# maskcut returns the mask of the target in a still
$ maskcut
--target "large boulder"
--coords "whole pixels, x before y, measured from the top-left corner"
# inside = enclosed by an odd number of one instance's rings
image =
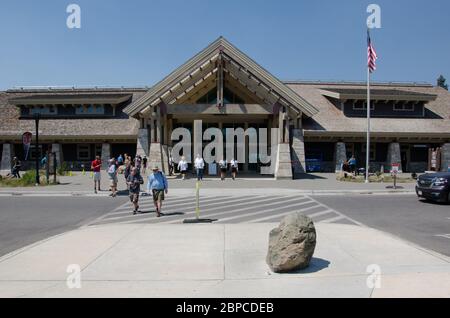
[[[266,262],[275,273],[284,273],[304,269],[308,267],[313,256],[316,244],[316,231],[313,222],[310,218],[299,213],[294,213],[284,218],[278,227],[272,230],[269,237],[269,248]]]

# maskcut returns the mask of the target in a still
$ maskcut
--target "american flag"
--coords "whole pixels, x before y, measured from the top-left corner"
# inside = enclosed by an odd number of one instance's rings
[[[368,33],[368,67],[371,73],[373,73],[376,69],[376,61],[378,57],[374,47],[373,46],[371,40],[369,30]]]

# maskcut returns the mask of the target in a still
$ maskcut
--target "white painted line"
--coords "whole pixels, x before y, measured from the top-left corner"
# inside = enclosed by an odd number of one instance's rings
[[[274,215],[264,217],[257,219],[250,220],[248,223],[256,223],[273,219],[278,219],[279,217],[283,217],[285,216],[293,213],[293,211],[288,211],[290,212],[285,212]],[[294,212],[303,212],[314,209],[320,206],[316,205],[314,205],[314,206],[297,210]],[[316,213],[314,214],[320,215],[325,214],[331,212],[329,210],[325,211]],[[308,202],[312,202],[314,201],[310,201]]]
[[[238,215],[226,218],[222,218],[217,222],[220,223],[227,221],[241,218],[249,216],[259,215],[268,212],[276,210],[272,207],[270,208],[264,209],[257,212],[252,212]],[[306,202],[302,202],[289,205],[283,205],[282,207],[283,209],[293,207],[302,206],[307,204],[314,203],[313,201],[304,201]],[[289,212],[292,213],[292,212],[293,211]],[[275,203],[278,204],[280,203]]]
[[[345,219],[347,218],[341,215],[338,215],[338,216],[328,219],[317,222],[320,223],[324,223],[326,224],[331,223]]]
[[[435,235],[435,237],[438,237],[450,239],[450,234],[444,234],[440,235]]]
[[[321,206],[327,209],[331,210],[335,213],[341,216],[342,216],[348,220],[362,227],[368,228],[367,227],[367,226],[343,214],[320,202],[309,196],[307,196],[307,197],[315,202]]]

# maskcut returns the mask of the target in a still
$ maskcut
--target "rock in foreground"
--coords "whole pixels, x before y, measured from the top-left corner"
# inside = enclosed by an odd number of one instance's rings
[[[278,228],[273,229],[270,234],[269,241],[269,249],[266,262],[275,273],[284,273],[304,269],[308,267],[313,256],[316,244],[316,232],[313,222],[310,218],[299,213],[293,213],[283,219]]]

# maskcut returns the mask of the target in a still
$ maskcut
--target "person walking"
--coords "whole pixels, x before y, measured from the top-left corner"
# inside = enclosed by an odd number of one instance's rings
[[[221,179],[223,182],[225,179],[225,178],[227,170],[227,161],[225,159],[221,159],[219,162],[219,166]]]
[[[162,201],[164,201],[165,197],[168,193],[168,182],[166,177],[163,172],[160,171],[158,166],[154,166],[152,169],[153,173],[148,177],[147,190],[149,194],[151,193],[153,197],[153,201],[156,209],[157,217],[161,217],[162,213],[161,211],[162,207]]]
[[[230,162],[232,177],[233,180],[235,180],[237,175],[237,173],[239,169],[238,165],[238,161],[236,159],[232,159]]]
[[[107,171],[110,182],[111,192],[113,192],[109,195],[116,198],[117,192],[118,176],[117,178],[118,169],[117,164],[114,158],[112,158],[111,160],[110,158],[109,165]]]
[[[178,164],[178,168],[181,173],[182,177],[182,180],[185,180],[186,176],[186,173],[188,169],[188,164],[184,156],[183,156],[179,162]]]
[[[139,205],[140,187],[144,182],[142,177],[139,172],[137,168],[133,167],[130,174],[127,178],[127,184],[129,192],[129,196],[130,200],[133,205],[134,209],[133,211],[133,215],[136,215],[139,211]]]
[[[138,169],[139,171],[139,173],[141,173],[142,163],[142,157],[139,155],[138,154],[135,158],[134,163],[134,167]]]
[[[12,163],[12,171],[13,178],[21,179],[20,173],[21,165],[21,161],[17,158],[19,157],[14,157]]]
[[[98,190],[100,193],[101,189],[101,170],[102,162],[100,158],[101,157],[97,155],[95,160],[91,162],[91,170],[93,171],[94,175],[94,192],[97,193],[97,183],[98,185]]]
[[[197,179],[198,181],[202,181],[203,179],[205,163],[203,158],[198,154],[195,160],[194,164],[197,174]]]
[[[123,159],[122,154],[120,154],[117,160],[118,165],[119,167],[123,165],[124,163],[124,157]]]
[[[144,156],[142,160],[143,173],[144,175],[146,174],[147,166],[148,161],[147,156]]]

